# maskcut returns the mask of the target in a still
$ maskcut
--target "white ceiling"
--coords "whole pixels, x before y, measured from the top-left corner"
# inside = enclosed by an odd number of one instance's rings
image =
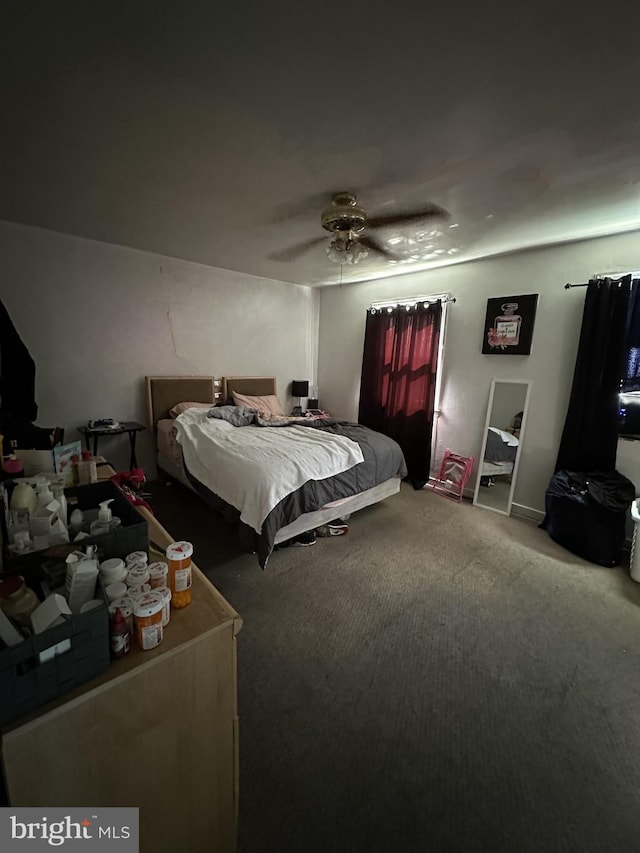
[[[3,15],[0,71],[2,108],[0,218],[6,219],[266,277],[311,285],[337,282],[340,268],[328,260],[322,244],[289,264],[270,259],[272,253],[322,234],[318,215],[333,190],[354,190],[370,214],[409,209],[433,201],[449,210],[452,218],[435,230],[433,222],[378,234],[382,239],[404,238],[395,248],[414,258],[396,266],[374,257],[343,271],[345,281],[366,279],[537,245],[640,228],[639,4],[615,0],[590,13],[583,4],[483,2],[430,7],[425,2],[320,4],[289,2],[230,4],[59,0],[55,3],[14,3]]]

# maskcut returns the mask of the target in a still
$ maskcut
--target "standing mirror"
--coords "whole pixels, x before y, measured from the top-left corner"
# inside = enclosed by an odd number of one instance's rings
[[[516,483],[520,452],[525,430],[531,383],[527,381],[498,380],[492,379],[491,383],[486,421],[474,495],[474,504],[506,515],[510,514]]]

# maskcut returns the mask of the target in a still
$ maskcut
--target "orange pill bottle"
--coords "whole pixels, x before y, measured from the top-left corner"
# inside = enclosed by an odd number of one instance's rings
[[[134,600],[134,616],[138,645],[143,651],[153,649],[163,641],[163,596],[157,592],[148,592]]]
[[[191,603],[192,597],[191,589],[192,583],[192,561],[193,547],[191,543],[184,541],[178,541],[168,546],[166,550],[166,556],[168,563],[168,585],[172,595],[171,605],[174,609],[184,607]]]

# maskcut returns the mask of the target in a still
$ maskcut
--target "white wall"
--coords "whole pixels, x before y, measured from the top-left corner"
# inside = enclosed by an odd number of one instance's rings
[[[444,363],[441,415],[437,423],[437,451],[433,466],[437,467],[446,447],[461,454],[479,456],[491,378],[533,380],[529,413],[514,501],[522,506],[543,512],[545,489],[552,474],[564,422],[575,362],[585,294],[585,289],[564,290],[565,282],[585,282],[595,273],[636,269],[640,266],[640,247],[637,234],[632,233],[516,254],[356,285],[326,288],[321,292],[318,384],[321,405],[338,416],[355,419],[357,411],[366,308],[373,301],[451,291],[458,301],[449,307]],[[487,298],[537,292],[539,296],[531,356],[481,355],[481,348]],[[640,442],[621,442],[617,468],[640,486]]]
[[[292,378],[315,378],[318,334],[318,292],[306,287],[249,276],[153,254],[0,221],[0,297],[36,363],[36,401],[39,406],[38,424],[65,426],[65,441],[80,437],[74,429],[91,418],[110,417],[147,423],[144,392],[144,375],[275,375],[282,403],[292,405],[289,393]],[[128,465],[127,438],[122,436],[101,440],[100,447],[121,471]],[[144,432],[139,440],[138,461],[150,472],[154,471],[151,437]]]
[[[552,472],[566,411],[576,353],[585,290],[563,290],[565,281],[584,282],[594,273],[640,268],[638,234],[627,234],[370,282],[318,290],[254,277],[20,225],[0,222],[0,296],[37,364],[38,424],[64,426],[70,439],[78,436],[74,428],[91,418],[108,416],[145,422],[144,375],[274,374],[286,406],[291,378],[318,378],[320,404],[340,417],[356,419],[366,307],[375,300],[450,291],[458,300],[450,305],[443,378],[442,413],[438,421],[436,465],[446,447],[465,454],[479,455],[491,377],[533,380],[529,417],[515,499],[518,504],[542,511],[545,489]],[[487,297],[540,293],[531,356],[482,356],[480,350]],[[621,441],[617,467],[640,487],[640,443]],[[127,465],[126,438],[110,438],[103,446],[119,469]],[[153,472],[151,440],[145,432],[140,443],[140,462]]]

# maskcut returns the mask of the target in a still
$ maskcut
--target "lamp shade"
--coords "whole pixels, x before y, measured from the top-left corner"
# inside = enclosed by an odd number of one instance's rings
[[[292,380],[292,396],[297,397],[307,397],[309,390],[309,380]]]

